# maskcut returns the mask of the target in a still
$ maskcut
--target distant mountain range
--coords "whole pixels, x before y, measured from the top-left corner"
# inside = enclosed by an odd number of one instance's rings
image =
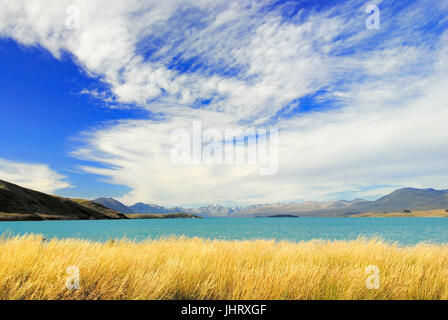
[[[197,208],[183,208],[181,207],[169,208],[153,204],[138,203],[128,207],[114,199],[107,199],[101,198],[93,201],[97,203],[123,213],[153,214],[168,213],[185,213],[197,215],[205,217],[257,217],[279,215],[291,215],[305,217],[321,216],[325,217],[348,216],[363,213],[371,212],[375,213],[392,212],[396,212],[406,210],[419,210],[448,209],[448,190],[421,189],[411,188],[405,188],[397,190],[386,196],[380,198],[374,201],[359,199],[348,201],[343,200],[337,201],[326,201],[322,202],[316,201],[284,203],[268,204],[259,204],[243,207],[225,207],[217,205],[213,205]]]
[[[137,203],[129,207],[112,198],[99,198],[92,201],[81,199],[72,199],[55,196],[28,189],[5,181],[0,180],[0,221],[31,220],[75,220],[147,218],[143,215],[152,215],[152,218],[187,217],[261,217],[284,216],[315,217],[337,217],[350,216],[367,213],[382,213],[444,209],[448,209],[448,190],[405,188],[397,190],[388,195],[373,201],[358,199],[351,201],[317,201],[265,204],[258,204],[242,207],[238,206],[228,207],[213,205],[196,208],[184,208],[180,207],[168,208],[153,204]]]
[[[129,207],[133,213],[139,213],[143,214],[154,213],[156,214],[161,213],[186,213],[184,209],[180,208],[166,208],[158,205],[152,204],[145,204],[140,202],[133,205]]]

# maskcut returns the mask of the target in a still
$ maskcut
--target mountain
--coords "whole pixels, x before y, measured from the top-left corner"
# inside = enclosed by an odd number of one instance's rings
[[[292,215],[304,217],[329,217],[348,216],[365,213],[399,212],[405,210],[419,210],[448,209],[448,190],[421,189],[411,188],[403,188],[395,191],[388,195],[373,201],[358,199],[350,201],[343,200],[337,201],[314,201],[285,203],[263,204],[256,204],[244,207],[225,207],[217,205],[213,205],[196,208],[175,208],[169,209],[158,205],[138,203],[130,207],[134,212],[139,213],[155,214],[162,213],[185,213],[208,217],[258,217],[280,215]]]
[[[134,213],[131,209],[122,203],[112,198],[100,198],[93,200],[93,202],[121,213],[126,214],[130,214]]]
[[[128,207],[113,198],[99,198],[93,201],[78,199],[67,199],[45,195],[60,202],[69,201],[82,206],[83,210],[90,209],[96,213],[105,215],[109,218],[126,218],[124,214],[149,214],[153,215],[170,214],[184,214],[205,217],[253,217],[276,216],[327,217],[350,216],[365,213],[376,213],[399,212],[406,210],[421,210],[448,209],[448,190],[421,189],[411,188],[403,188],[395,191],[388,195],[373,201],[358,199],[350,201],[343,200],[337,201],[315,201],[263,204],[256,204],[244,207],[239,206],[227,207],[216,205],[205,206],[198,208],[184,208],[180,207],[168,208],[154,204],[145,204],[140,202]],[[7,212],[11,214],[16,212],[27,213],[30,219],[42,219],[42,215],[36,216],[35,212],[50,212],[47,207],[37,209],[31,205],[27,205],[27,211],[22,206],[18,209],[10,208],[4,209],[0,192],[0,212]],[[73,213],[58,206],[52,212],[57,215],[61,212],[65,212],[70,218]],[[8,188],[0,186],[1,192]],[[54,208],[57,203],[52,203],[50,207]],[[31,204],[37,202],[33,200]]]
[[[173,213],[187,213],[181,208],[166,208],[162,206],[151,204],[146,204],[139,202],[129,207],[132,211],[133,213],[140,214],[154,214]]]
[[[330,216],[354,211],[351,208],[367,201],[363,200],[355,200],[353,201],[341,201],[321,202],[313,201],[298,203],[257,204],[244,207],[237,206],[231,207],[226,207],[218,205],[211,205],[198,208],[181,208],[183,207],[168,208],[153,204],[138,203],[129,207],[134,213],[145,214],[156,214],[179,213],[183,213],[207,217],[247,217],[258,216],[298,214],[302,216],[317,216],[315,215]]]
[[[261,216],[284,215],[294,215],[304,217],[328,216],[327,217],[348,215],[352,214],[359,213],[360,207],[370,202],[369,201],[356,199],[358,200],[348,201],[343,200],[339,201],[328,201],[322,202],[314,201],[286,203],[264,204],[255,205],[243,208],[235,212],[233,216],[249,217],[254,216],[260,217]]]
[[[303,217],[322,216],[348,216],[356,214],[370,212],[374,213],[393,212],[400,212],[404,210],[421,210],[444,209],[448,209],[448,190],[421,189],[411,188],[403,188],[395,191],[390,194],[373,201],[358,199],[351,201],[332,201],[322,202],[312,201],[300,203],[278,204],[269,205],[269,204],[247,207],[235,213],[233,216],[263,216],[283,214],[292,214]]]
[[[233,213],[236,212],[235,208],[229,208],[221,206],[216,205],[212,205],[204,207],[198,208],[184,208],[180,207],[168,208],[161,206],[153,204],[145,204],[140,202],[128,207],[136,214],[163,214],[180,213],[194,215],[202,216],[206,216],[221,217],[228,216]]]
[[[382,212],[401,211],[406,209],[411,210],[419,210],[442,209],[448,208],[448,190],[423,189],[409,188],[402,188],[404,189],[399,189],[369,204],[367,208],[374,212]]]
[[[19,220],[83,220],[106,219],[127,219],[122,214],[86,200],[64,198],[50,195],[29,189],[4,181],[0,180],[0,220],[6,221]]]
[[[190,209],[186,209],[180,208],[183,212],[187,212],[191,214],[195,214],[203,216],[223,217],[228,216],[236,212],[238,212],[239,208],[238,207],[230,208],[217,205],[212,205],[204,207]]]

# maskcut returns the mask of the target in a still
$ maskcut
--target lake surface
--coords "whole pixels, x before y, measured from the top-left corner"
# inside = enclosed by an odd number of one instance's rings
[[[208,218],[206,219],[145,220],[72,221],[12,222],[0,222],[0,234],[7,232],[14,235],[19,234],[34,233],[41,234],[48,238],[79,238],[100,241],[127,237],[139,241],[149,238],[157,238],[174,235],[179,236],[234,240],[259,239],[270,239],[296,241],[301,241],[314,239],[337,240],[349,240],[361,237],[371,238],[375,237],[398,242],[404,245],[411,245],[420,242],[448,243],[448,218]]]

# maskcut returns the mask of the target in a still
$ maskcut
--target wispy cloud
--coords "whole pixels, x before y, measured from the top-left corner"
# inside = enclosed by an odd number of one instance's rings
[[[87,72],[102,79],[109,86],[115,102],[130,104],[159,115],[157,119],[123,121],[97,128],[85,135],[85,146],[73,152],[78,157],[103,163],[108,167],[85,166],[85,171],[109,177],[112,182],[129,186],[133,190],[123,197],[124,202],[149,201],[168,205],[213,202],[265,202],[326,197],[329,193],[357,190],[374,185],[403,185],[444,187],[447,176],[447,134],[445,121],[448,117],[446,88],[448,65],[448,8],[442,2],[412,1],[404,3],[373,2],[381,7],[381,30],[366,30],[366,2],[360,1],[336,2],[330,6],[313,6],[305,8],[293,3],[275,6],[272,1],[94,1],[30,1],[24,2],[1,1],[0,34],[28,45],[41,45],[57,55],[67,50]],[[259,176],[257,168],[250,166],[175,166],[169,162],[169,138],[171,130],[191,127],[192,119],[200,119],[205,127],[220,129],[239,126],[280,127],[280,166],[278,175],[268,177]],[[78,5],[81,13],[80,30],[67,30],[65,8],[70,4]]]
[[[71,187],[71,185],[66,181],[66,177],[52,170],[46,164],[35,164],[16,162],[3,159],[0,159],[0,179],[17,184],[21,186],[44,192],[52,193],[60,189]]]

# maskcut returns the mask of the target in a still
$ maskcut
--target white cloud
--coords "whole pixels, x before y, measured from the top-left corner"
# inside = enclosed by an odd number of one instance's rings
[[[15,162],[3,159],[0,159],[0,179],[28,188],[38,191],[48,193],[52,193],[57,190],[66,188],[71,186],[65,179],[65,177],[52,170],[46,164],[34,164]]]
[[[382,10],[382,30],[366,30],[364,1],[348,1],[323,11],[301,11],[292,19],[286,20],[280,15],[281,9],[259,11],[268,1],[239,2],[235,1],[58,1],[30,0],[26,2],[1,1],[0,34],[26,44],[41,44],[57,56],[61,50],[69,51],[87,72],[99,76],[110,85],[117,103],[131,103],[164,116],[156,120],[123,121],[93,129],[85,135],[86,145],[73,153],[78,157],[107,164],[108,168],[84,167],[86,171],[107,176],[114,183],[126,185],[133,190],[121,199],[130,203],[137,201],[152,202],[168,205],[220,202],[269,202],[326,197],[331,193],[362,189],[374,185],[407,185],[445,188],[447,177],[447,134],[445,121],[448,117],[446,87],[448,48],[447,34],[423,34],[424,25],[434,12],[447,11],[446,5],[412,3],[398,10],[387,7]],[[171,130],[191,127],[192,119],[200,119],[205,127],[221,129],[241,126],[280,127],[280,166],[278,174],[270,177],[259,176],[256,166],[173,166],[169,160]],[[65,6],[76,4],[81,8],[81,29],[75,32],[64,28]],[[317,112],[299,113],[305,106],[298,99],[311,96],[320,91],[319,102],[324,109]],[[170,67],[180,60],[194,66],[182,72]],[[210,100],[209,105],[199,109],[193,108],[199,100]]]

